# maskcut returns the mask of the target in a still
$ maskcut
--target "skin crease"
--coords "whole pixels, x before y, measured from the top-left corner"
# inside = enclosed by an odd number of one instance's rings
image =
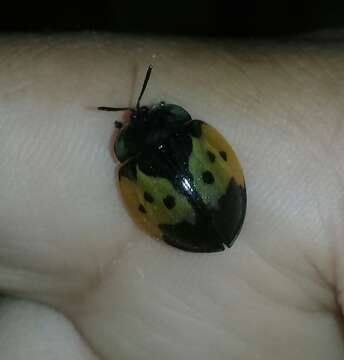
[[[343,138],[344,52],[341,43],[324,39],[287,41],[282,46],[272,42],[129,37],[87,33],[73,36],[3,36],[0,40],[0,287],[3,293],[31,299],[54,307],[69,319],[98,359],[240,359],[342,359],[344,355],[342,310],[344,280],[344,228],[343,213],[344,175]],[[121,118],[121,114],[97,112],[96,106],[126,106],[135,102],[147,66],[150,62],[155,66],[142,104],[152,104],[162,100],[184,106],[193,117],[207,121],[217,128],[233,146],[244,169],[248,195],[247,217],[238,240],[230,250],[214,254],[191,254],[172,248],[143,234],[133,224],[121,202],[116,186],[115,163],[112,152],[114,128],[113,121]],[[75,347],[74,359],[89,359],[88,355]],[[59,334],[61,330],[47,322],[46,332]],[[32,342],[32,346],[39,346],[41,339],[39,335]],[[20,335],[13,347],[26,340]],[[17,355],[9,355],[6,360],[19,359]]]

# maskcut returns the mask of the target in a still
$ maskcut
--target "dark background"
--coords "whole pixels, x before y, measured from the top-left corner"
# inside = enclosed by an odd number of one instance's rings
[[[224,36],[281,36],[327,28],[338,28],[344,26],[344,0],[312,1],[308,0],[294,1],[265,1],[233,0],[165,1],[101,0],[91,2],[71,1],[64,0],[41,3],[32,0],[21,3],[1,4],[0,13],[0,31],[40,31],[45,32],[60,31],[101,30],[117,32],[171,34],[191,35]]]

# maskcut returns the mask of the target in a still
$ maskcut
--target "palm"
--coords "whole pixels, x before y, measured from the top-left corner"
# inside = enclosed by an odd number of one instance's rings
[[[303,64],[311,70],[300,75],[297,66],[288,68],[281,56],[275,54],[269,73],[264,73],[264,67],[244,65],[245,76],[222,66],[200,77],[202,62],[195,64],[193,82],[188,77],[168,78],[167,65],[160,64],[160,78],[152,82],[151,99],[171,97],[189,109],[194,117],[209,121],[223,133],[237,152],[245,171],[248,195],[247,217],[241,235],[232,249],[217,254],[193,254],[180,251],[148,237],[133,226],[113,185],[113,161],[107,142],[112,129],[109,115],[85,110],[85,104],[102,104],[114,85],[104,69],[111,73],[113,64],[107,63],[107,55],[98,61],[97,79],[81,73],[75,85],[66,79],[51,99],[50,80],[41,75],[31,93],[35,110],[8,112],[0,136],[0,144],[7,144],[1,155],[6,160],[0,181],[0,214],[3,240],[1,285],[7,292],[40,300],[54,306],[69,317],[100,359],[251,359],[255,358],[288,359],[324,358],[339,359],[343,357],[341,320],[336,290],[340,289],[341,251],[342,218],[340,204],[343,178],[341,111],[340,92],[330,93],[331,86],[339,86],[338,78],[316,79],[320,65],[298,48]],[[214,61],[212,51],[216,49],[223,60],[232,61],[223,48],[207,49],[208,61]],[[129,94],[122,87],[128,77],[123,75],[116,92],[124,100]],[[93,62],[92,44],[87,42],[85,62]],[[51,49],[55,63],[68,62],[57,50]],[[3,94],[1,109],[18,102],[15,96],[9,100]],[[30,78],[30,71],[25,67],[19,75],[21,83]],[[87,89],[89,83],[98,90],[78,92],[77,88]],[[318,63],[327,65],[331,61],[318,55]],[[182,96],[177,100],[174,90],[177,82]],[[78,64],[71,61],[68,70]],[[97,86],[106,83],[99,92]],[[105,78],[99,80],[98,71]],[[61,110],[61,102],[68,111]],[[46,112],[52,115],[48,122]],[[0,76],[6,80],[7,72]]]

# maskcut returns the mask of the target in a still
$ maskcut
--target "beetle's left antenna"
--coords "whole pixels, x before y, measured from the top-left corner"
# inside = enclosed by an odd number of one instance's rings
[[[97,107],[97,110],[108,111],[123,111],[131,109],[128,107],[107,107],[103,106],[101,107]]]
[[[152,65],[149,65],[149,66],[146,73],[142,88],[136,104],[136,109],[138,110],[140,106],[140,102],[144,93],[151,75],[152,69],[153,68]]]

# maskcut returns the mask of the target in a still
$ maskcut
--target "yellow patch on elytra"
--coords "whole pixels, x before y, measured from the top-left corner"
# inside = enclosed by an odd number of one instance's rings
[[[235,179],[236,183],[244,187],[245,183],[242,169],[238,159],[235,153],[224,137],[214,128],[207,124],[202,124],[202,135],[200,140],[204,143],[210,145],[214,148],[217,149],[217,153],[223,151],[227,154],[227,162],[229,166],[229,170],[232,177]]]
[[[214,153],[218,151],[209,144],[205,144],[202,139],[192,138],[192,152],[189,161],[189,168],[191,173],[193,174],[195,186],[204,203],[205,203],[212,207],[217,207],[218,199],[224,195],[231,177],[229,166],[225,163],[217,158],[215,161],[211,162],[208,156],[207,151]],[[212,183],[204,183],[203,174],[209,172],[213,178],[214,182]]]
[[[125,203],[134,221],[139,227],[155,237],[162,238],[162,233],[159,227],[160,224],[168,224],[172,225],[187,220],[190,224],[194,224],[196,216],[194,210],[187,200],[185,196],[175,190],[172,184],[167,179],[145,175],[136,165],[137,181],[130,180],[124,176],[120,177],[119,185]],[[168,208],[164,203],[164,199],[169,196],[174,198],[174,207]],[[144,195],[146,191],[152,200],[147,202]],[[145,210],[140,212],[140,207]]]
[[[138,194],[138,187],[136,183],[123,176],[122,176],[119,182],[120,189],[125,203],[131,216],[136,224],[142,229],[154,237],[161,238],[162,234],[159,228],[157,223],[153,221],[148,215],[143,213],[139,210],[140,202]]]
[[[148,192],[153,197],[154,201],[151,203],[145,203],[145,207],[150,218],[157,220],[159,224],[170,224],[172,225],[182,221],[187,221],[192,224],[195,222],[195,212],[185,196],[175,190],[170,181],[164,178],[149,176],[143,173],[137,166],[137,182],[138,188],[142,191],[138,194],[140,201],[144,202],[144,191]],[[174,197],[175,204],[172,209],[168,209],[164,203],[164,199],[168,196]]]

